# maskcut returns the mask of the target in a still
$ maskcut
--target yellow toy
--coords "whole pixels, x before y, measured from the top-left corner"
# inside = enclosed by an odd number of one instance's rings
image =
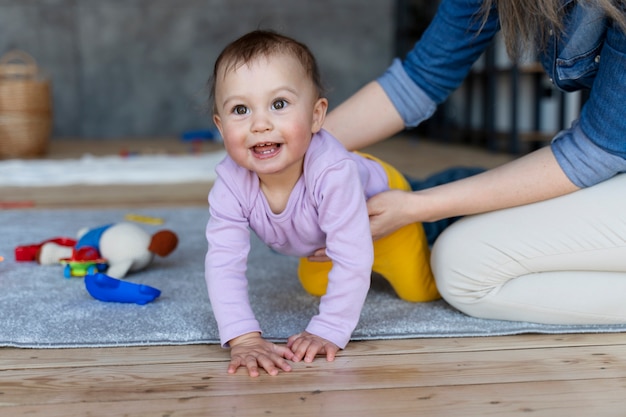
[[[421,223],[414,223],[406,226],[389,235],[374,242],[374,258],[373,271],[382,275],[392,286],[394,290],[401,299],[412,302],[422,302],[431,301],[440,298],[430,266],[430,251],[425,233]],[[332,267],[332,262],[311,262],[302,257],[299,264],[298,273],[301,283],[306,291],[315,296],[321,296],[325,294],[328,283],[328,274]],[[365,157],[376,161],[383,166],[388,176],[390,189],[410,190],[410,185],[402,174],[388,164],[370,155],[360,154]]]

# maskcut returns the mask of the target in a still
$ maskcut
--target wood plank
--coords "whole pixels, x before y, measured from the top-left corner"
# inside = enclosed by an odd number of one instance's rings
[[[0,187],[1,201],[5,203],[16,202],[28,203],[33,208],[47,208],[56,209],[72,207],[79,208],[144,207],[191,206],[189,205],[207,206],[208,193],[213,183],[208,182],[153,185],[151,184],[139,185],[77,185],[53,187]]]
[[[421,338],[351,342],[342,354],[348,354],[353,356],[364,355],[369,356],[373,354],[394,354],[438,352],[468,352],[477,351],[530,349],[569,346],[589,346],[626,345],[626,333],[583,333],[579,334],[525,334],[505,336],[497,336],[450,338]]]
[[[236,375],[227,375],[225,362],[175,363],[88,367],[27,369],[3,371],[0,382],[1,402],[6,405],[43,404],[108,401],[113,396],[120,401],[135,401],[144,399],[187,398],[192,392],[194,396],[234,396],[309,391],[361,390],[458,385],[504,384],[537,381],[561,381],[626,378],[626,345],[490,351],[437,353],[404,355],[352,356],[340,357],[330,363],[321,358],[312,363],[296,363],[292,372],[273,377],[263,374],[258,378],[250,378],[242,368]]]
[[[183,345],[179,346],[156,346],[101,348],[37,349],[0,348],[0,370],[74,367],[83,366],[130,365],[168,363],[227,361],[229,357],[228,351],[216,345]],[[345,351],[339,352],[339,356],[400,355],[405,354],[487,351],[498,350],[510,350],[586,346],[603,346],[626,345],[626,333],[616,333],[598,334],[586,333],[557,335],[551,334],[534,334],[465,338],[442,338],[383,340],[351,342]]]
[[[298,391],[284,393],[222,396],[208,396],[194,395],[176,400],[143,398],[135,401],[118,400],[113,392],[107,399],[100,402],[59,403],[46,405],[21,405],[0,407],[0,412],[5,416],[60,417],[85,415],[94,416],[130,415],[137,417],[167,416],[172,417],[237,416],[318,416],[349,417],[389,416],[400,417],[428,416],[463,417],[473,416],[496,417],[518,416],[553,417],[591,416],[620,417],[624,415],[624,393],[626,389],[626,378],[613,379],[533,382],[501,384],[451,385],[444,387],[423,387],[334,391],[330,390]]]
[[[4,348],[0,349],[0,371],[8,370],[77,367],[120,366],[127,365],[174,363],[186,363],[218,361],[223,362],[227,361],[229,357],[228,351],[216,345],[185,345],[183,346],[154,346],[132,347],[91,348],[45,349],[30,349]]]
[[[162,137],[127,137],[113,138],[104,140],[79,138],[54,138],[50,141],[48,152],[45,156],[46,159],[67,159],[80,158],[86,154],[90,155],[99,156],[130,154],[146,155],[169,154],[188,154],[200,152],[212,152],[224,149],[223,143],[215,141],[203,141],[193,144],[172,136],[164,136]]]

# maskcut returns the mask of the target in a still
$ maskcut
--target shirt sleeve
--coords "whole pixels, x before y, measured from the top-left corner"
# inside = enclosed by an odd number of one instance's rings
[[[432,115],[438,103],[443,102],[463,81],[473,64],[480,56],[491,42],[494,35],[500,29],[496,9],[491,10],[487,19],[483,22],[481,10],[483,0],[442,0],[435,16],[421,38],[400,63],[396,62],[377,80],[387,94],[402,117],[407,127],[413,127]]]
[[[218,179],[215,183],[209,195],[209,209],[210,215],[206,229],[206,236],[208,243],[208,249],[205,260],[205,275],[211,306],[218,325],[221,345],[227,348],[229,340],[246,333],[262,331],[251,308],[248,295],[248,282],[246,277],[247,259],[250,249],[250,233],[247,220],[243,214],[241,206],[224,182]]]
[[[624,117],[624,93],[626,89],[626,34],[616,27],[610,27],[600,57],[600,64],[588,100],[584,105],[579,119],[571,128],[560,133],[552,142],[552,149],[558,162],[570,180],[579,187],[588,187],[608,179],[621,172],[626,172],[626,117]]]
[[[436,109],[436,104],[406,73],[399,59],[395,59],[393,63],[381,77],[377,80],[400,114],[406,127],[415,127],[433,115]]]
[[[328,340],[343,348],[347,345],[360,317],[361,312],[370,284],[373,259],[373,246],[363,189],[360,183],[357,165],[353,160],[346,158],[325,169],[321,175],[317,176],[313,185],[313,194],[318,206],[320,227],[327,234],[326,245],[327,254],[334,264],[329,274],[327,291],[320,301],[319,314],[312,318],[306,329],[310,333],[315,334]]]
[[[626,160],[619,156],[609,153],[590,140],[581,129],[578,122],[575,122],[572,128],[562,131],[552,140],[551,147],[556,159],[566,175],[575,185],[581,188],[589,187],[612,177],[620,172],[626,172]]]

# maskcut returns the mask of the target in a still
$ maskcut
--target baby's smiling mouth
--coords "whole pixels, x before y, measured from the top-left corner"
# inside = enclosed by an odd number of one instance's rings
[[[256,145],[252,148],[253,152],[258,155],[267,156],[268,156],[277,152],[281,145],[280,143],[273,143],[267,142],[269,143],[264,143]]]

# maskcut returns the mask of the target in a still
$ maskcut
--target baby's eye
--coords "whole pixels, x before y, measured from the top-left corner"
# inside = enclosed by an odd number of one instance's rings
[[[276,110],[280,110],[284,109],[287,105],[287,101],[283,99],[277,99],[279,100],[275,100],[272,104],[272,109]]]
[[[248,109],[246,106],[242,105],[236,105],[233,109],[233,113],[237,115],[244,115],[248,113]]]

